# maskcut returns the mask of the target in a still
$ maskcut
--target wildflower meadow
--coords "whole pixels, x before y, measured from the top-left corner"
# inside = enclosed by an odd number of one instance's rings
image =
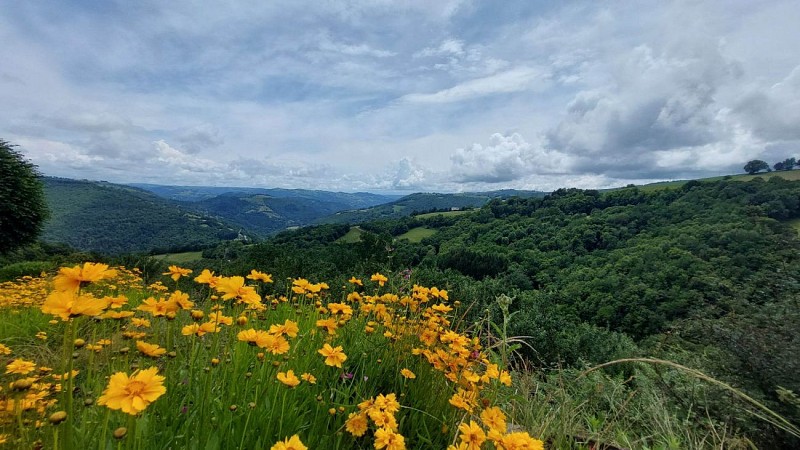
[[[502,352],[483,348],[480,338],[461,330],[460,315],[464,307],[443,289],[415,285],[377,273],[333,288],[318,280],[292,279],[274,281],[270,274],[253,269],[248,276],[219,276],[206,269],[198,273],[172,265],[161,280],[146,286],[138,270],[89,262],[38,277],[27,277],[0,286],[0,448],[160,449],[175,448],[204,449],[336,449],[369,448],[397,450],[406,448],[457,449],[542,449],[544,443],[515,426],[514,412],[504,410],[503,399],[513,383]]]

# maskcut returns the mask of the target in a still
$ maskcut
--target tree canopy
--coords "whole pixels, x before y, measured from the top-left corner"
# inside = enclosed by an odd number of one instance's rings
[[[744,167],[744,169],[747,173],[752,175],[761,171],[769,170],[770,167],[768,163],[762,160],[750,160]]]
[[[42,230],[43,223],[47,215],[47,208],[40,176],[35,165],[29,162],[6,141],[0,139],[0,254],[6,253],[19,247],[34,241]]]

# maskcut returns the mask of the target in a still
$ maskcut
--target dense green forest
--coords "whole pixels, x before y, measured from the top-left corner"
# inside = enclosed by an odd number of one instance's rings
[[[440,193],[415,193],[389,203],[362,209],[342,211],[322,218],[315,222],[322,224],[353,224],[400,218],[423,212],[481,207],[492,199],[516,197],[526,198],[542,196],[546,193],[536,191],[498,190],[498,191],[450,194]]]

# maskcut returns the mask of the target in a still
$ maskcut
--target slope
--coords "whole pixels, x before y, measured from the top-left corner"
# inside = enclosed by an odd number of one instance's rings
[[[66,243],[81,250],[113,254],[126,252],[171,251],[197,248],[235,238],[239,229],[220,220],[192,212],[174,203],[137,188],[103,182],[80,181],[68,179],[45,177],[44,181],[46,198],[51,215],[45,224],[42,237],[44,241]]]

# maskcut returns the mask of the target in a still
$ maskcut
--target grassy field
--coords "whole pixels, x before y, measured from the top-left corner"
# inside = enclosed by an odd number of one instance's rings
[[[194,252],[187,252],[177,253],[163,254],[153,255],[154,258],[163,260],[166,262],[179,264],[191,262],[196,261],[202,259],[202,251],[196,251]]]
[[[699,181],[718,181],[726,178],[732,181],[741,181],[745,182],[750,181],[757,177],[767,180],[775,175],[790,181],[795,181],[800,180],[800,170],[793,170],[791,171],[785,171],[764,173],[760,173],[752,175],[744,174],[713,177],[696,180]],[[640,190],[649,191],[680,187],[690,180],[675,180],[677,181],[661,182],[638,186]]]
[[[436,212],[420,214],[414,217],[421,218],[427,218],[440,215],[443,216],[456,216],[470,213],[474,212],[471,210],[461,210],[457,211],[452,211]]]
[[[434,235],[437,231],[437,230],[426,228],[428,227],[416,227],[397,237],[398,241],[399,240],[405,239],[413,243],[421,242],[425,238]]]
[[[364,232],[358,227],[351,227],[347,234],[336,240],[336,242],[345,243],[355,243],[361,241],[361,236]]]

